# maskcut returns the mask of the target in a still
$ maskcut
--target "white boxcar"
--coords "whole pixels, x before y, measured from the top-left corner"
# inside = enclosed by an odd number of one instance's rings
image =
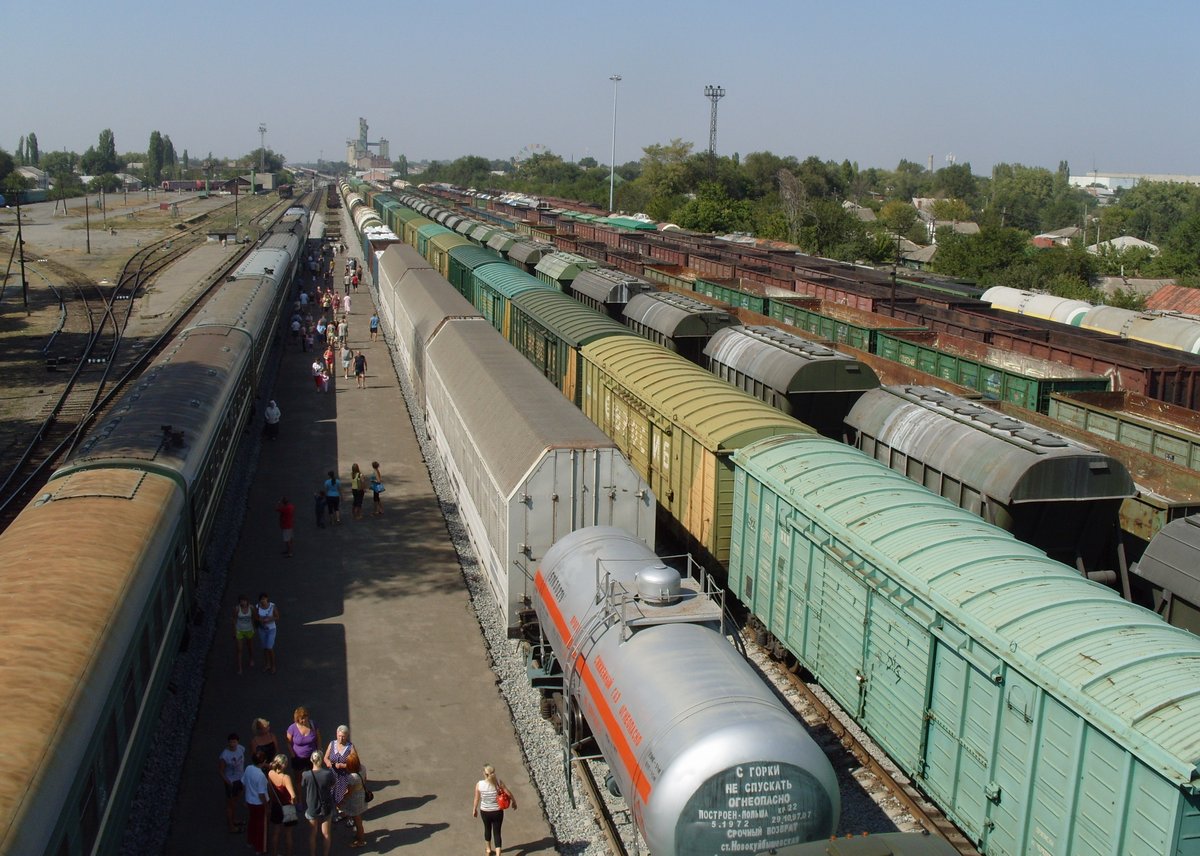
[[[614,444],[490,326],[471,320],[446,320],[427,345],[425,371],[427,428],[452,482],[462,516],[498,604],[511,630],[516,627],[518,610],[531,603],[536,566],[557,538],[592,524],[616,526],[654,545],[655,495]]]

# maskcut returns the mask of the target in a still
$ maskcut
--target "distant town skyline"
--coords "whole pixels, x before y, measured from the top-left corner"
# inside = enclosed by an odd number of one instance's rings
[[[51,0],[39,7],[9,4],[5,29],[18,35],[0,56],[7,85],[0,146],[11,153],[22,135],[35,131],[41,149],[86,151],[103,128],[112,128],[119,153],[145,150],[152,129],[170,136],[179,154],[238,156],[259,147],[259,124],[266,124],[265,144],[293,161],[342,160],[361,115],[370,123],[372,139],[387,138],[392,158],[452,160],[471,153],[495,160],[542,148],[574,161],[589,156],[608,164],[612,135],[614,73],[622,76],[617,88],[616,161],[638,160],[644,146],[681,138],[707,150],[710,106],[703,87],[722,85],[716,149],[722,155],[763,151],[891,169],[903,158],[938,170],[951,158],[986,176],[997,161],[1055,168],[1065,159],[1073,172],[1200,174],[1193,141],[1200,136],[1200,119],[1181,90],[1198,76],[1193,39],[1200,13],[1188,4],[1092,2],[965,4],[934,0],[916,7],[880,3],[752,2],[740,6],[675,0],[590,7],[553,3],[505,10],[476,0],[434,6],[364,0],[337,17],[326,3],[242,4],[217,0],[196,8],[122,0],[98,6]]]

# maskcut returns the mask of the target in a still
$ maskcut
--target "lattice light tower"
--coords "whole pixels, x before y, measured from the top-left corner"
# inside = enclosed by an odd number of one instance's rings
[[[709,145],[709,153],[710,157],[715,156],[715,150],[717,130],[717,117],[718,101],[727,93],[723,87],[715,85],[707,85],[704,90],[704,95],[712,101],[711,111]]]

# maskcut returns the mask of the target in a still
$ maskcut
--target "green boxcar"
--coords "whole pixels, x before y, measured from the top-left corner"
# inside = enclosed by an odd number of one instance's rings
[[[456,235],[453,231],[437,223],[430,223],[417,230],[417,247],[418,253],[434,264],[433,260],[429,256],[428,247],[428,243],[431,238],[438,236],[445,236]]]
[[[639,473],[649,482],[667,518],[690,540],[699,557],[709,565],[728,562],[733,494],[732,453],[743,445],[765,437],[790,433],[811,433],[809,427],[715,377],[684,358],[654,344],[633,337],[613,336],[583,346],[582,411],[614,440]]]
[[[767,299],[765,295],[742,288],[737,280],[709,280],[697,277],[693,286],[695,291],[722,301],[736,307],[745,308],[761,314],[767,314]]]
[[[916,336],[877,331],[875,354],[978,391],[986,398],[1008,402],[1045,413],[1052,392],[1105,391],[1109,386],[1109,378],[1085,373],[1066,365],[988,348],[988,360],[935,346],[933,342],[918,341]]]
[[[579,407],[582,402],[582,364],[581,347],[608,336],[636,336],[628,327],[583,305],[557,290],[530,290],[514,296],[510,303],[509,341],[571,400]]]
[[[474,305],[475,301],[475,292],[473,271],[483,265],[501,262],[499,255],[485,248],[471,244],[453,248],[449,251],[448,278],[452,286]]]
[[[480,223],[467,235],[472,241],[481,246],[487,247],[490,238],[500,230],[493,226],[486,224]]]
[[[397,236],[403,239],[404,225],[408,222],[421,216],[414,210],[408,207],[402,206],[392,212],[392,220],[388,225]]]
[[[418,243],[420,229],[429,225],[439,225],[427,218],[422,216],[418,216],[406,221],[403,225],[403,235],[397,235],[419,252]]]
[[[569,292],[570,283],[584,270],[598,266],[597,262],[579,255],[565,252],[556,252],[545,256],[539,261],[535,269],[536,276],[543,281],[554,286],[565,293]]]
[[[1098,584],[843,444],[817,437],[776,437],[742,449],[736,454],[729,586],[761,622],[986,854],[1054,854],[1058,856],[1194,856],[1200,852],[1200,731],[1200,640]]]
[[[509,335],[510,314],[509,303],[514,296],[530,290],[555,290],[551,286],[524,272],[502,261],[497,264],[485,264],[472,271],[475,305],[489,322],[507,339]]]
[[[815,335],[826,341],[834,342],[872,353],[877,353],[876,334],[885,330],[892,332],[924,332],[926,328],[918,327],[874,327],[819,313],[787,300],[768,298],[766,315]]]

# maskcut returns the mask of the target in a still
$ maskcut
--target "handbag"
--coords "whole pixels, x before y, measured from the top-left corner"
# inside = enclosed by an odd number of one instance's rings
[[[296,807],[294,804],[287,804],[282,806],[282,821],[283,825],[292,825],[298,823],[298,815]]]
[[[501,786],[497,792],[496,800],[498,807],[502,810],[510,809],[512,802],[511,794],[505,787]]]

